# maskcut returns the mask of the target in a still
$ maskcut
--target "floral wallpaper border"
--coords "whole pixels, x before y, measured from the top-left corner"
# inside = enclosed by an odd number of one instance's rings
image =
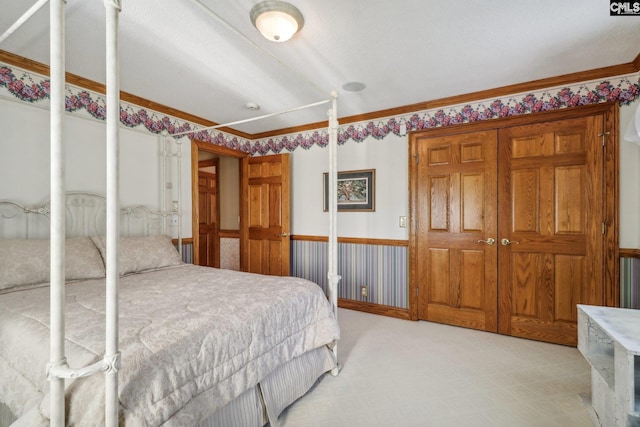
[[[355,123],[339,127],[338,144],[342,145],[349,141],[363,142],[370,137],[377,140],[382,139],[391,134],[401,136],[409,131],[478,121],[542,111],[613,101],[625,106],[640,97],[640,72],[601,80],[597,80],[513,95],[496,99],[479,100],[475,102],[450,106],[445,108],[428,110],[366,122]],[[298,148],[308,149],[315,145],[323,147],[328,144],[329,137],[326,129],[316,130],[255,140],[250,140],[216,130],[199,130],[199,125],[153,111],[131,104],[121,103],[120,120],[123,125],[132,128],[142,126],[154,135],[166,131],[171,134],[193,130],[189,137],[249,153],[253,155],[292,151]],[[0,88],[22,101],[36,103],[48,100],[50,86],[48,78],[11,66],[0,64]],[[66,109],[70,113],[87,114],[98,120],[106,120],[105,95],[67,84]]]

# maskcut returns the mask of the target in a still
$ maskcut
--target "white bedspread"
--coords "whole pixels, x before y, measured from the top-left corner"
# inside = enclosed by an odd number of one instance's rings
[[[265,276],[187,265],[123,277],[120,281],[120,348],[122,355],[119,393],[122,422],[125,426],[192,425],[257,383],[281,364],[314,348],[328,344],[339,338],[339,329],[331,308],[320,287],[303,279]],[[49,360],[49,287],[0,294],[0,399],[27,422],[45,421],[49,408],[45,367]],[[100,360],[104,352],[104,280],[94,280],[66,284],[67,315],[67,358],[70,366],[76,368]],[[88,378],[67,382],[67,408],[70,425],[101,425],[104,411],[104,375],[97,374]]]

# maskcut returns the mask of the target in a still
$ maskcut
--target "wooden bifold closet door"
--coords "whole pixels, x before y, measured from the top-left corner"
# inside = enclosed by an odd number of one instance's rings
[[[611,148],[608,153],[605,141],[613,120],[604,113],[526,124],[510,121],[507,126],[468,132],[434,135],[429,132],[412,136],[409,149],[415,163],[410,169],[412,228],[410,247],[410,282],[416,289],[416,318],[567,345],[577,345],[577,304],[606,305],[615,302],[610,294],[616,285],[617,269],[606,256],[605,249],[618,239],[610,235],[617,232],[617,223],[611,212],[611,203],[617,203],[617,181],[608,184],[609,169],[617,165],[611,158],[617,149]]]

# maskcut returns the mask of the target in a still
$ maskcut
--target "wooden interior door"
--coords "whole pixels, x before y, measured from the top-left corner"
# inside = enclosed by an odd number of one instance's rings
[[[243,267],[246,271],[263,274],[288,276],[290,272],[290,165],[289,154],[251,157],[243,159],[243,183],[242,187],[243,195],[243,212],[242,217],[246,219],[241,226],[241,242],[244,249],[241,254]]]
[[[525,115],[446,128],[436,128],[412,134],[409,141],[410,232],[409,251],[409,276],[410,286],[409,305],[411,317],[482,329],[482,312],[485,311],[485,330],[496,324],[498,333],[574,346],[577,341],[577,304],[617,306],[619,300],[618,171],[618,105],[611,103]],[[474,239],[486,241],[495,236],[495,245],[473,248]],[[472,285],[466,284],[469,277],[483,278]],[[495,164],[495,172],[489,165],[481,166],[485,160]],[[497,305],[497,316],[487,310]]]
[[[576,321],[577,317],[576,304],[603,305],[603,242],[604,226],[603,149],[602,138],[604,122],[602,115],[501,129],[499,133],[499,177],[500,187],[499,228],[500,302],[499,333],[570,345],[577,345]]]
[[[219,158],[201,161],[198,163],[198,192],[199,214],[199,225],[198,229],[199,241],[198,249],[199,253],[198,261],[199,265],[214,267],[219,268],[220,264],[219,233],[219,208],[218,177]]]
[[[497,235],[497,202],[496,193],[497,165],[496,130],[431,138],[419,140],[414,144],[419,192],[416,196],[416,206],[415,213],[419,237],[417,248],[418,304],[418,318],[427,320],[489,331],[497,332],[497,246],[495,242]]]

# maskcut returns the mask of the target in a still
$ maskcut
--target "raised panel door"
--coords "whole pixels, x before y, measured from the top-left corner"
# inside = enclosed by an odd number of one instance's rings
[[[285,154],[247,158],[243,160],[246,173],[243,177],[245,218],[247,218],[241,237],[244,241],[243,247],[248,248],[241,254],[246,271],[272,275],[289,275],[289,256],[290,250],[289,221],[289,155]]]
[[[420,235],[417,247],[418,307],[418,317],[422,319],[489,331],[497,331],[497,246],[490,241],[497,236],[496,161],[496,131],[488,131],[468,134],[416,140],[417,170],[418,187],[422,189],[417,196],[416,214]]]
[[[500,302],[499,331],[504,334],[570,345],[577,344],[576,321],[577,317],[576,304],[603,305],[603,236],[602,232],[603,214],[603,162],[601,138],[603,123],[602,115],[501,129],[499,133],[499,190],[499,240],[506,239],[499,247]]]

